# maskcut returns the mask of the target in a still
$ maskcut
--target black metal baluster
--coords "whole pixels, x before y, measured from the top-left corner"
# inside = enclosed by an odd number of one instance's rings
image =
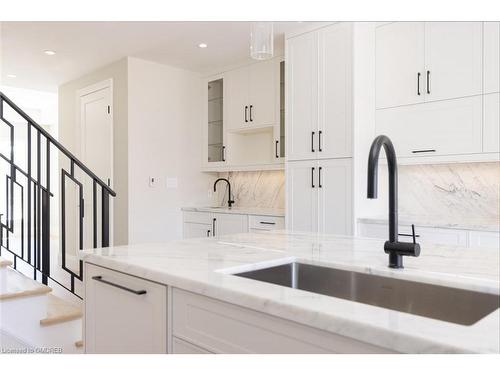
[[[110,226],[109,217],[109,193],[103,186],[102,189],[102,247],[108,247],[109,245],[109,224]]]

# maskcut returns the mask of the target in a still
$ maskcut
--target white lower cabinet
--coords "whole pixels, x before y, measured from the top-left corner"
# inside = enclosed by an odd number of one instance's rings
[[[174,349],[180,353],[189,352],[205,352],[235,354],[258,353],[264,354],[325,353],[389,353],[387,349],[365,343],[343,336],[322,331],[290,321],[182,290],[173,289],[173,320]]]
[[[84,340],[86,353],[167,353],[167,287],[159,284],[101,267],[86,263],[85,272],[85,305]]]
[[[253,215],[249,215],[249,232],[256,233],[265,231],[278,230],[285,229],[285,221],[283,217],[271,216]]]
[[[352,234],[352,159],[347,158],[343,159],[333,159],[302,161],[288,161],[286,174],[287,184],[287,228],[296,231],[304,231],[346,235]]]
[[[248,215],[204,212],[198,212],[184,211],[183,216],[183,238],[189,238],[212,237],[224,235],[248,232]]]

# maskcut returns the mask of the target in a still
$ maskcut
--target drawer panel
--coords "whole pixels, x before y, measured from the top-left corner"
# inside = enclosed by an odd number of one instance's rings
[[[183,221],[186,222],[202,224],[207,224],[211,225],[212,223],[213,214],[209,212],[200,212],[188,211],[184,211],[183,214]]]
[[[285,229],[285,221],[284,217],[272,216],[249,215],[249,228],[251,229],[270,230],[274,230]]]
[[[388,350],[342,336],[328,333],[283,319],[185,291],[174,289],[173,294],[173,333],[176,337],[194,344],[214,353],[242,354],[248,353],[388,353]]]

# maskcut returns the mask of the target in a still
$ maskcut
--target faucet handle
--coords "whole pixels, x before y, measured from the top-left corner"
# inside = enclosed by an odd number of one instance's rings
[[[407,237],[412,237],[413,244],[417,243],[416,242],[416,238],[420,237],[420,235],[416,234],[415,233],[415,226],[416,225],[412,224],[412,233],[410,234],[402,233],[398,233],[398,236]]]

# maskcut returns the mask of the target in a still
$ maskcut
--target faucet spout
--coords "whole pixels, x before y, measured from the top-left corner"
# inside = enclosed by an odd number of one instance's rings
[[[218,178],[214,183],[214,192],[216,192],[216,188],[217,184],[219,181],[223,181],[227,183],[228,187],[228,207],[231,208],[233,203],[235,203],[235,201],[230,197],[232,197],[231,192],[231,185],[228,179],[222,178]]]
[[[378,161],[381,148],[383,147],[386,153],[389,176],[389,240],[385,243],[384,248],[385,252],[389,254],[389,267],[394,268],[403,268],[402,255],[418,256],[420,252],[420,246],[416,243],[406,243],[398,241],[398,184],[397,161],[395,150],[391,141],[386,135],[379,135],[374,140],[371,146],[368,159],[367,198],[372,199],[376,199],[378,195]]]

